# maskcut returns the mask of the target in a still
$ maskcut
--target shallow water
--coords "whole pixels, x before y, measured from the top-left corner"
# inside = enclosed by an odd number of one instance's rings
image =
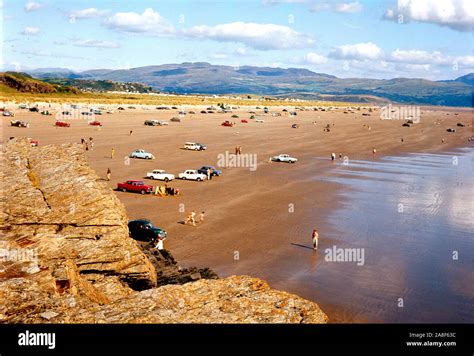
[[[314,177],[343,185],[349,189],[341,189],[339,194],[343,204],[328,217],[330,229],[320,236],[320,244],[318,253],[301,252],[301,260],[289,267],[291,277],[281,279],[281,285],[309,299],[315,300],[329,315],[333,322],[474,322],[474,148],[465,149],[441,154],[410,154],[398,157],[388,157],[372,161],[351,161],[346,165],[338,161],[330,174]],[[330,262],[326,260],[326,250],[334,247],[341,248],[357,248],[359,253],[364,253],[363,266],[349,261]]]

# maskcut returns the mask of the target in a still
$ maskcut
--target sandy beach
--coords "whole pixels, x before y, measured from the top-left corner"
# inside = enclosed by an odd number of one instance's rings
[[[334,233],[328,219],[341,204],[336,193],[342,189],[340,185],[327,180],[313,178],[330,175],[335,163],[330,160],[330,154],[334,151],[338,163],[340,153],[350,166],[351,160],[377,160],[383,157],[408,153],[437,152],[472,145],[467,139],[473,135],[473,113],[467,109],[422,107],[420,121],[409,127],[402,127],[404,120],[380,120],[380,110],[374,110],[368,117],[361,114],[369,112],[367,107],[349,112],[344,107],[329,111],[297,111],[297,116],[291,117],[280,108],[270,108],[270,113],[264,114],[262,109],[241,108],[230,113],[199,114],[203,107],[187,107],[188,113],[181,123],[170,122],[168,126],[154,127],[143,125],[144,119],[168,120],[178,114],[178,110],[158,110],[128,109],[94,117],[103,123],[101,129],[88,125],[87,119],[69,120],[71,128],[54,128],[55,117],[16,109],[15,119],[29,121],[30,128],[9,127],[9,117],[3,117],[3,138],[26,136],[39,141],[40,145],[70,143],[93,137],[94,147],[87,152],[89,162],[99,176],[105,178],[107,168],[111,168],[112,178],[108,185],[114,189],[117,183],[130,179],[141,179],[153,169],[163,169],[176,175],[187,169],[197,169],[204,165],[217,165],[218,156],[229,152],[232,156],[236,146],[241,146],[243,154],[255,154],[258,162],[257,169],[253,171],[246,167],[222,168],[222,176],[203,182],[173,180],[169,185],[181,189],[182,195],[178,197],[160,197],[120,192],[115,193],[125,205],[130,218],[148,218],[156,225],[167,230],[169,238],[164,243],[182,265],[208,266],[222,276],[248,274],[266,279],[272,286],[298,293],[298,285],[291,282],[293,272],[288,266],[309,254],[313,254],[307,270],[311,271],[324,258],[322,251],[314,253],[310,250],[312,228],[318,228],[322,245],[326,237]],[[196,227],[180,224],[186,214],[193,210],[206,212],[206,221]],[[126,157],[138,147],[147,150],[157,156],[153,161],[132,159],[128,165]],[[355,321],[351,316],[321,303],[332,321]],[[299,159],[296,164],[269,162],[269,157],[285,152]],[[186,141],[199,142],[207,145],[207,151],[195,152],[181,149]],[[225,120],[236,121],[235,127],[224,127],[220,124]],[[264,119],[262,124],[250,119],[250,111],[255,111],[256,119]],[[145,180],[149,185],[163,185],[158,181]],[[447,132],[447,128],[456,128],[456,133]],[[110,158],[112,147],[115,151],[114,159]],[[299,124],[299,128],[290,128],[293,123]],[[278,111],[283,116],[271,116]],[[249,123],[241,123],[240,119],[247,119]],[[457,123],[463,123],[465,127],[456,127]],[[327,124],[331,132],[324,131]],[[193,109],[197,114],[188,114]],[[361,316],[356,321],[365,321]]]

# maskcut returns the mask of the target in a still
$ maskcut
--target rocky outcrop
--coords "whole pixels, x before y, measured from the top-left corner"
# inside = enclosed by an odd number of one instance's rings
[[[1,182],[0,203],[0,302],[0,323],[267,323],[323,323],[328,319],[316,304],[293,295],[271,289],[266,282],[251,277],[237,276],[220,279],[209,269],[181,269],[168,251],[161,252],[128,237],[127,219],[124,207],[115,195],[87,164],[81,147],[77,145],[31,147],[27,140],[13,139],[2,149],[0,163]]]

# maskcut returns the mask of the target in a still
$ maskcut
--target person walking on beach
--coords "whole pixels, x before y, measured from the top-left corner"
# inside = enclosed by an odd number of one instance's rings
[[[195,221],[196,212],[193,210],[190,215],[190,220],[193,226],[196,226],[196,219]]]
[[[374,156],[376,153],[376,148],[375,149],[374,147],[372,152]]]
[[[130,136],[133,134],[133,130],[130,130],[129,135]]]
[[[207,174],[207,179],[210,180],[212,179],[211,169],[209,167],[206,172]]]
[[[336,157],[335,153],[332,153],[331,156],[331,160],[334,161]]]
[[[111,177],[111,171],[109,167],[107,170],[106,177],[107,175],[107,181],[110,181]]]
[[[199,223],[202,223],[204,221],[205,215],[205,213],[206,212],[202,211],[199,218]]]
[[[113,159],[115,154],[115,150],[113,147],[111,150],[111,159]]]
[[[318,246],[318,243],[319,235],[316,229],[313,229],[312,236],[312,238],[313,250],[317,250]]]

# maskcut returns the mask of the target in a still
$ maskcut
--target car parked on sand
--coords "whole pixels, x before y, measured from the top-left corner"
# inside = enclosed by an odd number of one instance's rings
[[[222,173],[222,171],[217,169],[213,166],[202,166],[199,170],[198,168],[198,172],[206,175],[207,177],[207,173],[208,169],[211,169],[211,176],[220,176]]]
[[[172,122],[181,122],[182,121],[181,118],[175,117],[173,117],[169,120]]]
[[[10,120],[10,124],[11,126],[20,127],[26,128],[29,127],[29,123],[25,121],[15,120]]]
[[[266,122],[262,119],[258,119],[254,121],[257,123],[262,123]]]
[[[14,113],[8,110],[4,110],[2,115],[6,117],[14,117],[15,115]]]
[[[139,180],[130,180],[123,183],[118,183],[117,186],[117,190],[120,190],[124,192],[130,191],[131,192],[138,192],[142,194],[148,194],[153,192],[153,186],[149,185],[146,185],[143,181]]]
[[[177,178],[184,180],[190,180],[203,181],[207,179],[207,175],[203,174],[198,172],[198,170],[187,170],[177,176],[179,177]]]
[[[128,225],[129,231],[129,236],[136,240],[150,242],[154,241],[158,238],[165,239],[167,236],[167,232],[164,230],[153,225],[149,220],[145,219],[138,219],[129,221]]]
[[[145,120],[144,123],[144,125],[149,126],[158,126],[158,120]]]
[[[176,177],[172,174],[167,173],[165,172],[167,171],[163,170],[156,169],[151,172],[148,172],[146,176],[148,178],[156,180],[162,180],[166,182],[173,180]]]
[[[37,106],[29,108],[29,111],[32,112],[39,112],[39,108]]]
[[[282,162],[293,163],[297,162],[297,159],[288,155],[289,154],[279,154],[281,155],[273,156],[271,160],[275,162]]]
[[[55,126],[60,127],[70,127],[70,123],[63,121],[56,121],[55,124]]]
[[[248,123],[248,120],[244,119],[243,120],[242,118],[241,123]]]
[[[233,123],[227,120],[225,121],[220,125],[228,127],[233,127],[234,125]]]
[[[158,126],[168,126],[169,124],[168,122],[164,121],[158,121]]]
[[[102,123],[99,121],[95,120],[90,122],[89,121],[89,125],[94,126],[102,126]]]
[[[184,146],[184,149],[191,150],[199,151],[206,150],[207,148],[207,146],[199,143],[190,142],[186,142]]]
[[[142,149],[138,149],[134,151],[128,156],[131,158],[152,159],[156,158],[155,157],[154,155]]]

